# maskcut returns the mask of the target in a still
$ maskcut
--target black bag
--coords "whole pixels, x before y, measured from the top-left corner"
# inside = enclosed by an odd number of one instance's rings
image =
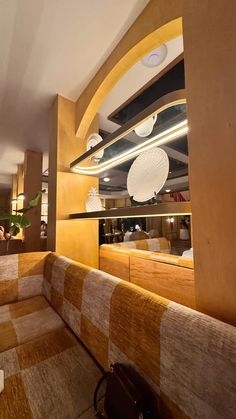
[[[114,419],[157,419],[158,415],[156,409],[155,410],[151,400],[152,398],[150,394],[147,394],[147,389],[144,389],[143,385],[137,385],[137,380],[131,379],[131,375],[125,366],[119,363],[110,366],[110,372],[106,372],[99,381],[95,390],[94,397],[94,407],[97,417],[103,418]],[[97,403],[97,396],[99,388],[104,380],[107,380],[104,405],[105,411],[105,415],[98,410]]]

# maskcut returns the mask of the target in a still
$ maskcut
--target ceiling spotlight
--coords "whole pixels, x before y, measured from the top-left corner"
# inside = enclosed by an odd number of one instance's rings
[[[166,189],[165,192],[167,193],[171,192],[171,189]]]
[[[143,57],[141,61],[144,66],[151,68],[158,66],[164,61],[167,55],[168,50],[166,45],[164,44],[157,48],[152,51],[147,55],[144,57]]]
[[[110,178],[108,177],[106,177],[102,180],[105,182],[110,182]]]

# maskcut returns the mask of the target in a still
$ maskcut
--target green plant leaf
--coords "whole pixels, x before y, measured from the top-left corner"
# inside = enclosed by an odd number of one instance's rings
[[[7,219],[13,224],[20,224],[21,220],[21,217],[23,216],[19,215],[10,214]]]
[[[12,225],[10,229],[10,231],[9,231],[12,236],[16,236],[20,231],[20,228],[18,226],[14,225]]]
[[[21,228],[28,228],[31,224],[28,218],[24,215],[23,215],[19,217],[21,217],[21,219],[19,225]]]
[[[31,209],[39,205],[42,197],[42,194],[47,190],[43,189],[34,196],[29,202],[29,203],[28,207],[23,208],[19,210],[15,210],[13,211],[17,213],[15,214],[1,214],[0,216],[0,220],[9,220],[11,224],[10,231],[11,236],[15,236],[20,232],[20,228],[26,228],[30,227],[31,224],[29,220],[24,214],[30,210]]]
[[[36,207],[39,204],[42,197],[42,194],[47,191],[44,189],[42,190],[35,195],[29,202],[29,207],[32,208]]]

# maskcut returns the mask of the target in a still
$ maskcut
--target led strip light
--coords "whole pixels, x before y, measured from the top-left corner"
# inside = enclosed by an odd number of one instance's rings
[[[188,130],[187,119],[186,119],[180,123],[179,123],[168,129],[163,132],[156,135],[141,144],[136,146],[129,151],[124,152],[117,156],[110,159],[109,160],[98,165],[84,167],[80,166],[75,166],[72,170],[77,173],[88,175],[97,175],[120,164],[125,162],[137,156],[142,152],[157,146],[159,146],[187,134]]]

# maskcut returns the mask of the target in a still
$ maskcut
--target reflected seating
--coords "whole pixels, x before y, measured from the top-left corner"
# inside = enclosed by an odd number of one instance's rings
[[[101,270],[138,285],[143,288],[169,299],[192,308],[196,308],[195,297],[194,269],[193,260],[170,254],[170,244],[168,240],[164,238],[141,240],[133,242],[126,242],[109,245],[101,245],[99,251],[99,266]]]

